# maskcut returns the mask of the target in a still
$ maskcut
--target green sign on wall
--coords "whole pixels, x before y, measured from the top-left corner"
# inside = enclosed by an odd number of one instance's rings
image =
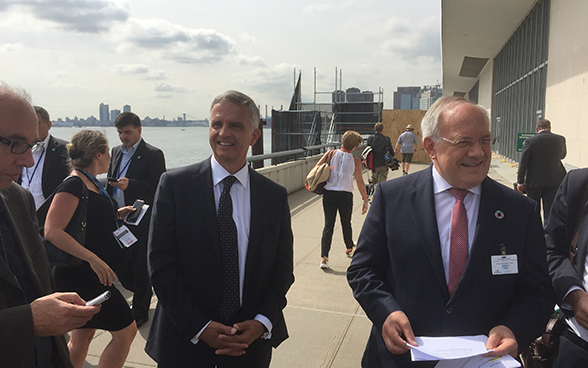
[[[517,144],[517,152],[522,152],[523,144],[526,139],[533,136],[537,134],[538,133],[518,133]]]

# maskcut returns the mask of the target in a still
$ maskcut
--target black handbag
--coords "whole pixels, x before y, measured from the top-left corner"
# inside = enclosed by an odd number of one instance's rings
[[[82,260],[60,249],[44,238],[44,226],[47,214],[55,194],[54,191],[42,204],[38,209],[36,213],[39,224],[39,230],[40,234],[43,238],[43,243],[45,247],[51,266],[60,267],[74,267],[82,265]],[[86,236],[86,227],[88,204],[88,190],[82,179],[76,176],[71,175],[64,179],[63,183],[68,180],[75,180],[79,181],[82,188],[82,194],[77,207],[70,221],[64,230],[80,244],[84,247]]]

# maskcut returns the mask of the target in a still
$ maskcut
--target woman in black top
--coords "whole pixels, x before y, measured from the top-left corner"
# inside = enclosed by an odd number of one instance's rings
[[[100,311],[84,327],[72,331],[68,345],[72,362],[75,368],[81,368],[84,362],[96,329],[108,330],[113,338],[101,354],[99,366],[111,368],[122,367],[128,355],[131,344],[137,331],[132,313],[124,297],[112,283],[117,279],[116,272],[128,259],[128,250],[120,245],[113,233],[119,227],[118,220],[124,218],[131,210],[131,206],[116,209],[115,202],[96,179],[97,175],[107,172],[110,159],[108,141],[102,132],[85,130],[74,135],[68,149],[74,168],[70,176],[56,189],[56,193],[47,214],[44,231],[46,239],[64,251],[78,257],[83,261],[81,266],[54,269],[55,280],[58,291],[76,291],[84,300],[89,300],[109,290],[112,297],[103,303]],[[84,184],[88,190],[87,229],[85,244],[81,245],[65,231],[80,201]]]

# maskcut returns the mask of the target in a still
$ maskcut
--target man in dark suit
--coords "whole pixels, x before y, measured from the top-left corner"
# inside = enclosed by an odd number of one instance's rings
[[[32,107],[24,98],[0,84],[0,327],[0,365],[14,367],[72,367],[63,334],[86,323],[101,308],[97,307],[86,307],[84,301],[75,293],[52,293],[55,288],[46,254],[39,236],[34,204],[31,194],[14,182],[25,167],[32,167],[34,162],[30,149],[36,144],[38,137],[37,118]]]
[[[423,144],[434,164],[427,169],[377,186],[373,203],[365,221],[347,277],[356,298],[374,325],[362,361],[362,367],[433,367],[435,362],[412,363],[406,343],[416,344],[414,336],[449,336],[485,334],[489,336],[486,348],[495,350],[489,356],[515,355],[543,332],[547,321],[553,310],[552,291],[547,271],[544,240],[537,203],[487,177],[491,158],[491,138],[488,115],[482,107],[462,98],[442,97],[429,109],[422,121]]]
[[[123,145],[113,147],[108,174],[108,178],[116,178],[116,181],[109,181],[108,191],[116,200],[120,206],[133,205],[136,199],[142,199],[149,207],[153,204],[155,193],[161,174],[166,171],[164,155],[160,149],[145,142],[141,137],[142,128],[140,118],[132,112],[125,112],[117,116],[114,124]],[[120,270],[117,275],[124,287],[134,292],[132,308],[136,323],[138,328],[149,320],[148,314],[152,295],[152,289],[147,270],[147,246],[151,209],[150,207],[142,220],[137,226],[128,225],[131,232],[137,237],[138,241],[130,247],[131,256],[127,265]]]
[[[40,143],[33,152],[34,164],[31,168],[25,167],[17,181],[21,185],[32,193],[37,208],[42,204],[44,200],[52,194],[65,177],[67,177],[71,171],[69,156],[67,152],[67,141],[54,137],[49,132],[52,125],[48,112],[42,107],[38,106],[34,106],[38,119],[38,126]]]
[[[548,219],[551,206],[558,188],[566,173],[566,171],[561,161],[566,155],[566,142],[563,136],[551,133],[551,125],[550,121],[546,119],[542,119],[537,124],[536,130],[537,134],[525,140],[523,145],[518,172],[517,182],[518,182],[517,188],[522,194],[525,188],[527,195],[539,203],[542,199],[543,215],[545,224]]]
[[[560,186],[552,206],[552,211],[545,228],[547,247],[547,258],[549,270],[553,283],[558,304],[566,316],[565,320],[566,324],[561,337],[553,368],[583,368],[588,366],[588,292],[588,280],[585,275],[588,264],[587,258],[588,250],[588,217],[585,209],[588,198],[588,169],[581,169],[568,172]],[[570,260],[571,249],[576,255]],[[576,248],[572,248],[572,243]]]
[[[212,157],[197,164],[163,173],[154,204],[148,255],[151,279],[158,298],[158,303],[146,347],[147,353],[162,367],[268,367],[271,359],[271,349],[278,346],[288,335],[282,310],[286,304],[286,294],[293,281],[293,238],[286,189],[248,168],[246,158],[249,146],[253,145],[259,137],[259,110],[252,99],[238,91],[228,91],[214,99],[211,108],[209,141],[213,151]]]

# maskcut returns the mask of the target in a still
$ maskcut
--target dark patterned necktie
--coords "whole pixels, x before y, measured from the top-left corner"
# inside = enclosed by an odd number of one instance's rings
[[[448,284],[449,294],[452,295],[459,283],[467,263],[469,250],[468,247],[468,227],[467,214],[463,200],[468,193],[468,191],[464,189],[451,188],[449,190],[456,199],[456,202],[454,206],[451,224],[450,237],[449,279]]]
[[[227,176],[222,182],[224,187],[219,200],[218,221],[222,259],[222,288],[220,310],[220,318],[225,321],[230,319],[240,307],[239,268],[239,260],[237,234],[237,228],[233,218],[233,209],[230,189],[237,179],[233,176]]]

